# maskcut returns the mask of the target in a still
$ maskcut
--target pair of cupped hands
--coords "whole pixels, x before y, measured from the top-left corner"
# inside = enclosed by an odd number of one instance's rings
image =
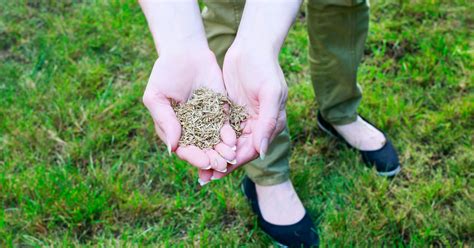
[[[201,47],[183,47],[177,51],[162,52],[154,65],[142,100],[153,118],[155,129],[159,137],[166,145],[169,153],[174,152],[180,158],[199,169],[199,182],[204,184],[212,180],[222,178],[237,168],[257,158],[264,159],[272,139],[282,131],[286,124],[286,116],[285,107],[287,96],[287,87],[284,76],[278,61],[278,54],[275,50],[242,45],[234,42],[225,55],[222,71],[218,64],[215,55],[207,46]],[[181,126],[171,105],[173,101],[184,103],[191,97],[193,90],[204,87],[228,96],[231,101],[246,107],[249,117],[243,124],[243,134],[238,138],[229,124],[224,124],[221,130],[221,143],[210,149],[203,149],[193,146],[182,146],[178,144],[181,134]]]

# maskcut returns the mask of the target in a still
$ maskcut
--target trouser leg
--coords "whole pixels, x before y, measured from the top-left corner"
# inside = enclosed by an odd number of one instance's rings
[[[322,116],[329,122],[336,125],[346,124],[355,121],[357,117],[357,108],[361,100],[362,94],[357,82],[357,71],[364,50],[364,46],[368,31],[369,19],[369,8],[365,0],[310,0],[307,5],[308,19],[308,32],[310,43],[309,55],[311,76],[313,86]]]

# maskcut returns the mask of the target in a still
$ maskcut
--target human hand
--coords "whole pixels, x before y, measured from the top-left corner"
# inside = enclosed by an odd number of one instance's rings
[[[285,105],[287,97],[287,88],[283,73],[278,62],[278,54],[298,11],[302,0],[272,1],[271,5],[258,0],[247,0],[237,34],[232,45],[225,56],[223,68],[224,81],[229,98],[238,104],[246,106],[250,116],[245,125],[243,133],[237,142],[237,163],[229,168],[227,173],[213,172],[212,178],[221,178],[238,167],[256,158],[260,153],[260,158],[264,159],[267,149],[273,138],[283,130],[286,124],[286,118]],[[200,177],[209,176],[209,172],[200,171]]]
[[[226,172],[227,162],[234,163],[236,139],[234,130],[227,124],[221,128],[221,142],[212,149],[201,150],[195,146],[180,147],[179,142],[181,134],[181,127],[171,106],[172,100],[181,103],[187,101],[195,89],[203,87],[225,94],[221,71],[217,63],[214,55],[209,49],[205,34],[198,3],[194,0],[170,1],[138,0],[144,13],[160,58],[155,62],[143,99],[153,118],[158,135],[167,145],[169,153],[176,152],[178,156],[201,169],[200,174],[208,175],[213,173],[213,169]]]
[[[224,60],[223,73],[225,86],[230,100],[238,104],[246,107],[250,117],[243,124],[244,126],[242,135],[237,139],[236,164],[229,167],[226,173],[221,173],[214,170],[212,177],[216,179],[221,178],[240,166],[258,157],[264,159],[269,145],[274,137],[280,133],[285,128],[286,122],[286,115],[285,106],[287,98],[287,87],[282,70],[278,62],[278,54],[273,49],[259,48],[252,47],[236,42],[229,49]],[[201,172],[200,177],[204,180],[209,176],[209,172]]]
[[[221,140],[223,141],[212,149],[203,150],[195,146],[180,146],[179,141],[181,134],[181,126],[172,107],[172,102],[183,103],[187,101],[195,90],[202,87],[205,87],[219,93],[225,94],[225,90],[222,78],[222,74],[214,55],[211,51],[203,49],[184,49],[178,52],[163,53],[154,64],[143,98],[143,102],[148,109],[154,121],[156,131],[161,140],[166,144],[169,153],[174,152],[182,159],[201,169],[209,170],[208,174],[212,173],[212,169],[217,171],[226,172],[227,164],[235,159],[235,152],[232,148],[236,145],[236,136],[234,131],[229,124],[224,124],[221,130]]]

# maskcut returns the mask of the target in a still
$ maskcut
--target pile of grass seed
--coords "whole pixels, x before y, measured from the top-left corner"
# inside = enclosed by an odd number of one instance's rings
[[[227,120],[236,133],[238,138],[242,132],[241,123],[246,120],[248,115],[244,107],[233,103],[224,95],[205,88],[201,88],[194,91],[192,96],[186,103],[176,104],[173,107],[179,121],[182,127],[182,132],[179,144],[183,146],[193,145],[203,149],[208,148],[212,148],[216,145],[221,142],[220,135],[220,130]]]

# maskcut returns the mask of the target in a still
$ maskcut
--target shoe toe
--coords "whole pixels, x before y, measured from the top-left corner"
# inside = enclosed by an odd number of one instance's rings
[[[364,162],[369,165],[375,166],[379,174],[385,176],[393,176],[398,173],[400,169],[400,165],[397,153],[391,142],[388,139],[386,143],[381,149],[374,151],[360,151]]]
[[[276,241],[281,244],[290,247],[317,247],[319,244],[319,239],[313,222],[307,213],[299,222],[292,225],[283,226],[275,225],[271,224],[260,218],[259,217],[259,222],[262,229]]]
[[[251,204],[254,212],[258,217],[258,222],[263,231],[269,235],[274,240],[283,246],[294,247],[317,247],[319,244],[319,238],[314,224],[308,212],[299,222],[291,225],[275,225],[266,221],[261,214],[258,204],[258,200],[254,183],[247,177],[245,177],[242,183],[243,191],[245,195]]]

